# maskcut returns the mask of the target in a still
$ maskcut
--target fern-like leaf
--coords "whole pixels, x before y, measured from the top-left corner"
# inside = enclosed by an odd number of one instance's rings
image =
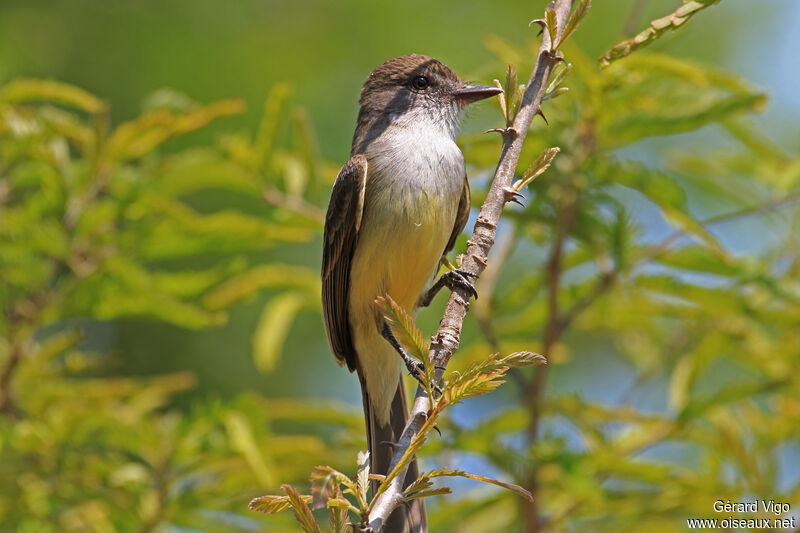
[[[555,157],[560,151],[560,147],[553,147],[544,150],[523,174],[522,179],[518,180],[514,183],[513,188],[518,191],[529,185],[534,180],[548,169]]]
[[[518,485],[511,483],[504,482],[491,478],[458,470],[447,470],[442,468],[437,470],[432,471],[427,474],[429,478],[449,476],[450,477],[462,477],[496,485],[504,488],[516,493],[525,498],[530,502],[533,502],[533,496],[530,492]]]
[[[410,354],[421,360],[428,359],[429,344],[426,342],[422,333],[416,325],[410,315],[388,295],[385,296],[376,298],[376,303],[381,309],[387,322],[400,343],[408,350]]]
[[[311,496],[299,494],[290,484],[285,484],[280,487],[286,494],[290,503],[296,519],[306,533],[322,533],[319,528],[308,504],[311,499]]]
[[[257,497],[251,500],[248,506],[249,510],[261,512],[268,514],[274,514],[285,510],[291,507],[291,503],[288,497],[289,496],[269,495]],[[308,502],[311,502],[311,497],[309,497]]]
[[[651,21],[650,26],[635,36],[616,45],[603,56],[599,60],[602,66],[608,66],[614,61],[627,56],[639,48],[649,45],[669,30],[675,30],[686,22],[698,12],[719,2],[721,0],[691,0],[685,2],[674,12],[661,18]]]
[[[451,494],[452,492],[450,488],[446,487],[433,488],[435,489],[423,490],[412,494],[411,496],[407,496],[406,499],[409,500],[422,498],[439,495]]]
[[[318,509],[326,507],[329,499],[336,497],[337,492],[340,492],[339,485],[344,485],[348,488],[355,490],[355,483],[347,476],[329,466],[323,465],[318,465],[312,471],[310,478],[311,482],[312,502],[312,509]]]

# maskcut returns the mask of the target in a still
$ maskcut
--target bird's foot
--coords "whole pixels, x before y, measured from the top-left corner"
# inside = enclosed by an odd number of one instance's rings
[[[476,289],[471,281],[469,281],[469,277],[473,277],[475,275],[460,269],[456,269],[447,272],[442,275],[445,284],[451,291],[455,289],[455,287],[459,287],[463,288],[472,294],[476,300],[479,297]]]
[[[475,274],[466,271],[461,269],[456,269],[445,272],[419,301],[419,307],[427,307],[431,302],[437,293],[445,286],[453,291],[458,287],[467,291],[477,299],[478,294],[472,282],[468,281],[470,277],[475,277]]]
[[[395,336],[387,322],[384,321],[381,333],[382,335],[398,353],[401,357],[408,371],[421,385],[425,386],[424,375],[424,364],[407,353],[403,348]]]

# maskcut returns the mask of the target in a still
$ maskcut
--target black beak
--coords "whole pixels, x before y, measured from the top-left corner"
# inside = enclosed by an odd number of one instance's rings
[[[449,92],[460,104],[465,105],[502,93],[502,89],[494,86],[463,86],[465,87]]]

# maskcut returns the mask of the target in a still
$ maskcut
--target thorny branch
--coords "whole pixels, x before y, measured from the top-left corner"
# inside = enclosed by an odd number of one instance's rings
[[[498,223],[507,199],[506,189],[511,186],[525,137],[535,115],[539,112],[543,95],[553,69],[561,59],[553,52],[549,32],[544,30],[537,60],[512,127],[502,131],[503,139],[502,150],[492,183],[478,217],[460,268],[471,274],[474,282],[486,268],[488,253],[494,243]],[[451,295],[436,334],[433,338],[429,355],[436,368],[434,381],[441,380],[448,362],[459,346],[462,325],[469,308],[469,292],[457,287]],[[390,470],[402,457],[413,439],[419,432],[431,405],[424,388],[418,387],[407,426],[396,446]],[[369,515],[369,525],[373,531],[378,532],[392,511],[404,501],[402,488],[404,476],[397,476],[386,491],[377,499]],[[554,33],[558,42],[563,33],[575,0],[557,0],[552,4],[556,17],[556,27]]]

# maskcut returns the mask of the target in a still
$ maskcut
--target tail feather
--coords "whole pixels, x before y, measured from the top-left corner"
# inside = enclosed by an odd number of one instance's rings
[[[371,463],[370,467],[371,473],[387,475],[394,450],[391,444],[398,441],[408,420],[408,413],[403,382],[400,377],[397,390],[392,401],[389,424],[381,425],[374,416],[365,384],[361,381],[362,396],[364,409],[368,443]],[[406,506],[399,506],[390,516],[383,529],[384,533],[427,533],[427,523],[424,502],[420,499],[414,499]],[[418,476],[418,467],[416,460],[409,465],[404,482],[404,488],[411,484]],[[372,487],[374,491],[378,485],[375,481]]]

